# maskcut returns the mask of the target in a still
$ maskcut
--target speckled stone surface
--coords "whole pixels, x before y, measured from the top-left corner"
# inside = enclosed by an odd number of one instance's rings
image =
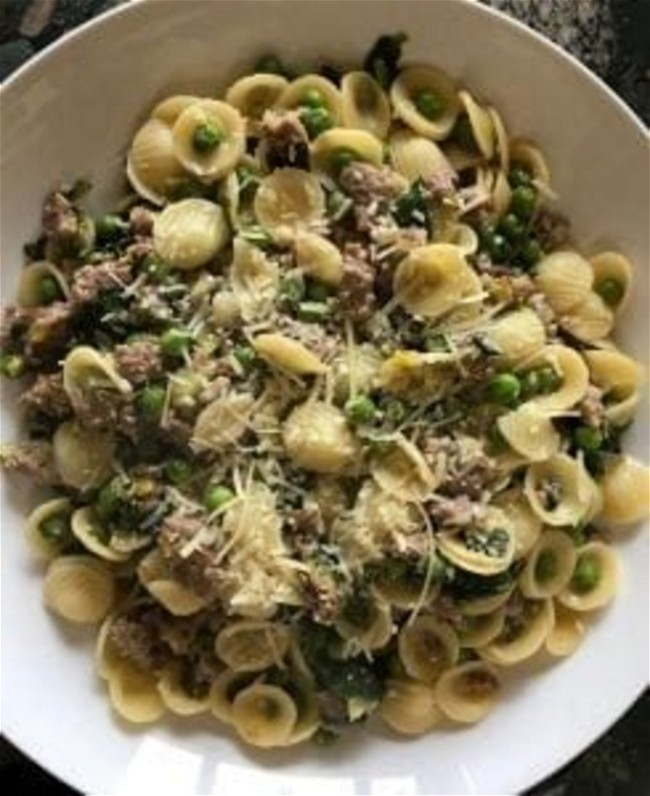
[[[552,39],[603,78],[646,123],[650,123],[650,0],[480,0],[486,4],[513,16]],[[604,736],[574,761],[546,781],[531,789],[526,796],[643,796],[650,793],[650,756],[647,749],[650,738],[650,695],[647,691],[631,710]],[[0,79],[4,79],[36,52],[54,41],[66,31],[126,0],[0,0]],[[0,738],[0,776],[5,796],[75,796],[75,791],[51,778]],[[571,716],[562,716],[561,720],[570,722]]]

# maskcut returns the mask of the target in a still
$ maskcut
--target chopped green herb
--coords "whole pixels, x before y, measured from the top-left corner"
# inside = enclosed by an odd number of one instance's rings
[[[188,331],[175,328],[165,331],[160,340],[160,347],[163,354],[172,357],[180,357],[189,347],[193,339],[193,335]]]
[[[162,385],[147,385],[136,395],[136,405],[140,413],[149,421],[158,421],[162,414],[165,403],[167,391]]]
[[[266,230],[259,226],[253,225],[239,229],[239,237],[256,246],[262,249],[267,249],[273,247],[273,240]]]
[[[331,292],[328,286],[323,283],[312,280],[309,280],[305,286],[305,295],[310,301],[321,302],[325,302],[329,299]]]
[[[106,214],[96,218],[95,223],[96,239],[98,244],[102,245],[119,242],[129,231],[129,224],[119,216],[115,214]]]
[[[256,358],[256,352],[251,346],[241,345],[234,348],[233,355],[238,362],[245,371],[250,370],[254,365]]]
[[[409,38],[404,32],[391,35],[382,35],[375,43],[364,60],[363,69],[373,75],[382,88],[387,89],[399,72],[399,63],[401,59],[403,46]]]
[[[291,303],[298,303],[305,297],[305,284],[303,279],[299,276],[292,276],[283,278],[280,285],[280,296]]]
[[[420,227],[426,229],[430,234],[432,226],[432,210],[430,201],[428,196],[421,181],[417,180],[411,187],[408,192],[399,197],[395,203],[392,214],[397,224],[402,227]]]
[[[330,313],[329,307],[326,303],[311,301],[305,301],[298,304],[297,316],[299,320],[310,323],[320,323],[327,319]]]
[[[26,363],[23,357],[17,354],[5,354],[0,359],[0,373],[10,379],[16,379],[21,377],[26,372]]]
[[[169,481],[175,485],[182,486],[192,479],[194,475],[194,469],[190,463],[183,459],[171,459],[164,465],[164,474]]]

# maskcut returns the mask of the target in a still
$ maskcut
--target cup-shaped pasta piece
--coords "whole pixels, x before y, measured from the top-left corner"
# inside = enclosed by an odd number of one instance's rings
[[[479,650],[481,657],[490,662],[505,667],[517,664],[535,655],[544,644],[554,625],[554,605],[551,599],[545,600],[525,600],[518,613],[508,617],[501,633],[494,641]]]
[[[370,472],[373,479],[385,492],[402,500],[411,501],[421,501],[431,494],[440,481],[440,476],[432,471],[418,448],[400,434],[396,439],[394,445],[389,450],[374,457],[370,465]]]
[[[443,243],[436,243],[414,249],[400,262],[396,270],[393,283],[394,294],[398,301],[409,313],[433,320],[447,313],[456,307],[460,301],[477,293],[474,275],[467,263],[461,249],[454,245]]]
[[[130,554],[112,549],[108,542],[110,535],[102,526],[100,520],[91,506],[85,506],[74,511],[70,519],[72,533],[85,549],[102,559],[113,562],[119,562],[128,559]]]
[[[488,111],[474,99],[470,93],[465,90],[461,90],[458,95],[461,104],[468,118],[474,142],[484,158],[488,160],[492,158],[495,152],[496,136],[492,117]]]
[[[545,461],[532,464],[527,470],[524,483],[524,492],[534,512],[547,524],[554,526],[573,526],[590,516],[596,496],[593,482],[580,462],[566,454],[558,453]]]
[[[52,293],[54,298],[69,298],[70,290],[67,281],[59,269],[53,264],[47,261],[40,261],[30,263],[21,269],[17,295],[17,304],[26,307],[34,307],[49,303],[53,300]]]
[[[546,255],[537,265],[535,279],[537,285],[546,297],[549,303],[556,313],[562,314],[571,310],[584,302],[590,294],[594,279],[593,271],[589,262],[575,251],[559,250]]]
[[[111,473],[115,442],[112,434],[86,429],[72,420],[58,426],[53,438],[53,449],[56,468],[64,484],[79,490],[89,489],[101,485]]]
[[[283,443],[288,454],[295,463],[308,470],[321,473],[335,473],[342,472],[357,460],[361,452],[359,443],[349,428],[344,413],[330,404],[316,401],[308,401],[295,408],[285,422],[283,429]]]
[[[612,330],[614,323],[614,314],[610,308],[596,292],[591,291],[581,303],[562,314],[559,319],[561,326],[579,340],[589,343],[597,342],[607,337]]]
[[[66,498],[55,498],[40,504],[32,511],[27,519],[25,529],[25,537],[30,550],[37,559],[44,561],[48,561],[60,554],[70,542],[70,516],[72,512],[72,502]]]
[[[283,92],[277,102],[280,107],[288,109],[304,108],[306,101],[309,102],[312,95],[317,96],[328,113],[333,127],[340,124],[342,116],[341,99],[341,94],[338,88],[329,80],[322,76],[315,74],[305,74],[292,81]]]
[[[510,520],[505,512],[495,506],[489,506],[486,512],[486,518],[480,527],[465,529],[459,532],[441,532],[438,537],[439,548],[446,558],[458,567],[466,571],[485,576],[497,574],[507,569],[513,561],[515,550],[515,534]]]
[[[631,524],[647,518],[650,510],[650,472],[647,466],[627,455],[623,455],[615,460],[608,466],[600,483],[602,492],[603,504],[601,514],[603,521],[618,524]]]
[[[387,568],[380,571],[374,582],[375,590],[382,600],[390,605],[403,610],[410,610],[421,604],[431,604],[440,591],[440,584],[439,580],[433,580],[427,587],[426,580],[426,571],[422,572],[414,566],[410,566],[406,563],[397,567],[391,562]]]
[[[526,362],[526,369],[550,366],[559,378],[557,388],[551,393],[536,396],[528,402],[528,406],[533,406],[544,412],[553,412],[566,410],[576,405],[585,396],[589,383],[589,370],[582,356],[576,350],[563,345],[547,345],[532,359]]]
[[[528,501],[520,488],[513,488],[501,493],[495,498],[494,503],[508,515],[515,535],[515,560],[526,556],[535,545],[542,531],[542,521],[532,510]]]
[[[590,260],[594,275],[594,291],[600,295],[613,312],[617,313],[624,308],[629,298],[633,284],[633,267],[629,260],[621,254],[616,252],[607,251],[594,256]]]
[[[409,127],[419,134],[434,140],[441,140],[449,135],[456,121],[460,108],[455,85],[451,78],[442,70],[429,66],[412,66],[402,70],[390,88],[390,95],[395,115]]]
[[[437,392],[442,393],[452,385],[458,374],[458,358],[455,354],[442,352],[423,353],[418,351],[397,350],[381,364],[378,375],[378,380],[381,387],[390,393],[412,399],[426,399]]]
[[[510,205],[512,193],[506,174],[503,170],[500,169],[494,172],[490,184],[490,206],[492,213],[496,218],[500,218],[506,214]]]
[[[444,240],[458,247],[466,257],[467,256],[474,254],[478,251],[479,245],[479,239],[477,233],[470,225],[462,223],[456,223],[447,226],[444,233]]]
[[[509,599],[514,590],[514,586],[510,586],[504,590],[484,597],[478,597],[461,601],[458,606],[460,613],[464,616],[474,617],[483,616],[491,613],[502,607]]]
[[[384,600],[372,600],[368,605],[367,615],[359,618],[349,618],[345,616],[337,621],[336,628],[339,634],[348,641],[354,640],[361,648],[368,650],[381,649],[387,644],[393,633],[394,627],[390,607]]]
[[[392,134],[389,140],[389,151],[392,168],[412,183],[419,179],[426,180],[437,177],[450,181],[456,178],[456,173],[443,152],[436,143],[407,129],[402,129]]]
[[[590,380],[604,391],[605,403],[605,416],[614,426],[620,426],[629,423],[633,418],[640,398],[638,389],[642,379],[642,369],[636,361],[616,350],[608,350],[602,349],[585,351],[583,355],[588,364],[590,375]]]
[[[144,671],[125,659],[111,673],[108,681],[109,695],[112,707],[122,718],[132,723],[143,724],[155,722],[165,714],[165,704],[158,690],[155,677],[151,672]]]
[[[529,461],[544,461],[559,450],[560,444],[560,436],[547,414],[537,406],[531,403],[522,405],[516,409],[498,418],[497,425],[500,432],[512,449]]]
[[[111,628],[117,616],[113,613],[109,613],[101,624],[99,632],[97,636],[94,655],[97,672],[101,679],[105,680],[109,680],[111,675],[124,660],[124,656],[120,652],[116,646],[111,636]]]
[[[238,109],[241,114],[248,120],[248,133],[254,133],[265,112],[277,104],[282,94],[289,84],[285,77],[268,73],[256,73],[237,80],[228,90],[225,97],[226,102]]]
[[[501,116],[495,108],[490,106],[486,109],[490,116],[494,130],[495,136],[495,155],[498,160],[503,172],[507,174],[510,166],[510,146],[509,137],[505,125]]]
[[[460,646],[464,648],[476,649],[486,645],[499,635],[503,628],[505,620],[505,609],[501,607],[492,612],[472,616],[464,615],[460,623],[456,628]]]
[[[276,170],[262,180],[255,195],[254,206],[255,215],[262,226],[278,243],[287,243],[294,239],[296,235],[323,217],[325,206],[325,198],[323,190],[317,177],[309,172],[292,168],[285,168]]]
[[[201,450],[212,450],[219,451],[235,445],[248,428],[250,423],[249,419],[255,403],[253,396],[246,393],[230,393],[216,399],[205,407],[199,414],[195,422],[191,442],[194,449]]]
[[[298,718],[298,712],[295,702],[285,690],[277,686],[260,683],[254,683],[238,693],[232,704],[232,722],[235,729],[242,739],[255,747],[268,748],[288,745]]]
[[[315,684],[311,678],[303,676],[301,672],[292,670],[290,675],[291,681],[291,695],[297,708],[297,717],[289,739],[286,745],[295,745],[311,738],[317,730],[320,724],[320,716],[318,702],[316,696]]]
[[[44,603],[53,612],[71,622],[85,624],[93,624],[102,620],[110,610],[115,598],[115,581],[113,573],[103,564],[90,556],[74,555],[55,558],[49,565],[44,582]]]
[[[442,672],[455,664],[459,654],[459,644],[457,636],[451,625],[429,616],[421,615],[403,627],[398,636],[398,649],[399,659],[410,677],[423,682],[433,682],[439,678]]]
[[[328,366],[320,360],[318,356],[312,352],[303,344],[284,335],[275,333],[257,335],[252,342],[253,347],[259,356],[271,365],[283,371],[300,375],[313,375],[325,373],[329,370]]]
[[[549,188],[551,180],[551,174],[546,159],[538,147],[531,142],[521,138],[511,139],[510,146],[510,159],[513,166],[521,168],[528,172],[539,186]]]
[[[274,665],[280,666],[289,649],[290,637],[289,628],[279,623],[243,620],[233,622],[220,631],[215,641],[215,653],[232,670],[238,672],[254,672],[261,671]]]
[[[404,679],[389,679],[387,684],[378,712],[383,721],[392,729],[401,734],[408,735],[418,735],[423,734],[434,728],[444,717],[437,705],[434,694],[434,687],[425,683]]]
[[[534,355],[542,349],[546,340],[546,334],[544,326],[539,317],[534,311],[528,308],[523,308],[505,314],[496,319],[486,330],[486,334],[492,344],[500,351],[500,355],[504,362],[515,364]]]
[[[238,309],[245,321],[259,320],[269,315],[274,306],[274,302],[279,290],[280,279],[278,265],[273,262],[258,248],[239,237],[234,240],[233,247],[233,258],[230,271],[230,278],[234,294],[238,302]]]
[[[435,699],[442,712],[449,718],[457,722],[471,724],[482,720],[494,707],[501,686],[497,673],[493,667],[484,661],[471,661],[453,668],[443,674],[435,686]]]
[[[170,578],[162,578],[150,580],[144,583],[150,594],[170,613],[175,616],[191,616],[206,607],[206,600]]]
[[[186,110],[191,105],[204,99],[195,95],[179,94],[169,96],[162,100],[155,106],[151,112],[151,118],[160,120],[171,128],[182,112]]]
[[[555,617],[554,626],[547,638],[545,644],[547,652],[554,657],[565,657],[572,654],[581,643],[585,633],[585,626],[580,613],[575,612],[556,600],[554,609]]]
[[[173,714],[183,716],[193,716],[207,712],[210,707],[209,689],[201,696],[190,694],[183,685],[182,668],[177,664],[170,664],[163,671],[157,683],[158,691],[166,708]]]
[[[362,71],[347,72],[341,82],[341,116],[342,122],[345,127],[364,130],[381,139],[387,136],[391,120],[391,111],[388,99],[381,87],[369,73]]]
[[[207,99],[190,104],[177,118],[172,129],[174,152],[178,160],[187,171],[195,175],[200,179],[212,182],[223,177],[233,170],[245,151],[245,122],[238,110],[227,103],[216,100]]]
[[[311,151],[311,165],[313,172],[335,176],[340,172],[340,154],[345,152],[346,160],[365,162],[377,167],[381,166],[383,159],[383,146],[381,141],[368,131],[344,128],[334,128],[324,132],[314,141]]]
[[[618,590],[620,578],[620,567],[617,555],[609,546],[601,542],[591,542],[578,549],[577,561],[571,578],[567,586],[557,597],[558,601],[573,611],[580,612],[590,611],[601,608],[611,601]]]
[[[157,253],[169,266],[182,270],[191,270],[204,266],[226,246],[230,237],[228,225],[223,209],[218,205],[205,199],[189,198],[168,205],[156,218],[154,224],[154,246]]]
[[[120,376],[110,356],[102,353],[89,346],[81,345],[72,349],[65,359],[63,365],[63,386],[74,408],[84,403],[88,394],[96,390],[113,390],[125,394],[132,393],[132,388],[129,382]]]
[[[137,194],[156,205],[163,205],[185,173],[183,166],[176,157],[171,127],[160,119],[149,119],[135,134],[128,153],[126,170],[127,178]]]
[[[537,544],[530,553],[527,559],[526,564],[519,578],[519,587],[524,596],[533,599],[543,599],[557,595],[565,588],[572,576],[577,557],[575,546],[571,538],[565,532],[554,530],[548,530],[542,534]]]
[[[302,232],[295,237],[295,250],[296,264],[304,273],[318,281],[336,287],[342,279],[342,254],[338,247],[326,238],[319,234],[308,232]]]
[[[235,672],[229,669],[220,672],[214,680],[210,690],[209,699],[210,710],[217,719],[227,724],[232,724],[232,705],[237,694],[253,682],[255,675]]]

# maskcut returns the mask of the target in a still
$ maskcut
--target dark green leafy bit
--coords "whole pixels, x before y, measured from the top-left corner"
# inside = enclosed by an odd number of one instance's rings
[[[160,485],[152,479],[147,477],[129,478],[125,476],[115,476],[102,487],[98,492],[95,504],[95,510],[103,528],[114,528],[122,530],[137,530],[145,516],[158,506],[160,501]]]
[[[499,574],[488,576],[483,576],[458,569],[448,564],[445,574],[447,582],[444,589],[455,599],[459,601],[467,601],[503,593],[509,590],[514,584],[523,566],[523,562],[515,562],[509,569]]]
[[[256,352],[252,347],[245,345],[235,346],[233,351],[233,355],[245,372],[247,372],[254,366],[256,359]]]
[[[433,212],[430,198],[421,180],[417,180],[408,191],[396,200],[392,213],[397,224],[401,227],[417,227],[424,228],[430,235],[433,222]]]
[[[296,305],[305,297],[306,289],[304,280],[300,274],[284,277],[281,281],[279,291],[279,295],[283,300],[291,305]]]
[[[570,589],[577,594],[585,594],[595,589],[598,585],[602,576],[601,568],[596,556],[586,553],[579,557],[570,584]]]
[[[446,564],[435,554],[432,559],[427,557],[419,558],[398,557],[394,556],[386,558],[370,570],[370,575],[372,579],[380,581],[388,585],[393,584],[400,585],[417,590],[422,588],[428,573],[431,583],[440,582],[445,576]]]
[[[156,422],[161,418],[165,404],[167,391],[163,385],[152,384],[142,388],[136,396],[136,406],[138,411],[145,420],[152,422]]]
[[[557,571],[557,559],[555,554],[550,550],[544,550],[539,555],[536,562],[534,571],[536,579],[541,582],[545,582],[554,577]]]
[[[496,528],[489,531],[470,531],[463,534],[464,542],[468,550],[475,552],[481,553],[489,557],[494,557],[499,558],[505,555],[510,538],[508,532],[504,529]]]
[[[623,284],[616,278],[610,277],[598,282],[594,287],[596,293],[598,293],[606,304],[611,307],[615,307],[622,301],[625,292]]]
[[[168,461],[164,467],[164,474],[168,481],[177,486],[183,486],[193,479],[195,472],[194,468],[191,463],[184,459],[176,458]]]
[[[377,701],[381,698],[383,687],[373,664],[363,656],[350,657],[344,660],[334,657],[341,641],[333,629],[308,621],[302,621],[297,629],[301,649],[309,666],[313,672],[320,687],[344,699],[359,698],[370,702]]]
[[[332,293],[331,289],[323,283],[312,280],[307,280],[305,283],[305,295],[308,300],[318,302],[326,302],[330,297]]]
[[[404,32],[391,35],[384,35],[378,38],[363,62],[363,69],[371,74],[384,89],[388,88],[399,72],[399,65],[402,55],[403,46],[409,38]]]
[[[155,254],[149,254],[144,260],[142,264],[142,270],[147,276],[150,281],[157,284],[163,284],[169,280],[170,274],[170,267]]]
[[[477,148],[472,127],[471,122],[467,114],[461,114],[458,118],[451,133],[451,139],[462,149],[469,152],[475,152]]]
[[[414,105],[420,114],[429,120],[435,120],[446,110],[446,103],[443,97],[435,91],[429,90],[420,90],[414,97]]]
[[[259,185],[260,179],[253,169],[245,164],[241,164],[236,169],[236,173],[238,184],[239,196],[245,201],[251,201]]]
[[[298,304],[297,315],[298,319],[304,322],[311,323],[322,323],[327,319],[330,313],[328,305],[324,302],[306,301]]]
[[[71,539],[70,514],[66,510],[46,518],[39,524],[38,529],[42,537],[47,541],[60,546],[67,544]]]
[[[15,354],[5,354],[0,357],[0,373],[10,379],[16,379],[21,377],[26,371],[26,364],[25,360],[21,355]]]
[[[252,225],[239,230],[239,236],[248,242],[264,250],[272,248],[274,244],[273,240],[267,232],[260,226]]]

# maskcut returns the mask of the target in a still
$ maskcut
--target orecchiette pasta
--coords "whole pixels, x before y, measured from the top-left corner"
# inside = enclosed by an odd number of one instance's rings
[[[624,433],[643,397],[643,368],[613,342],[615,323],[635,297],[632,262],[613,250],[586,257],[557,211],[549,166],[538,143],[510,135],[497,108],[472,85],[461,86],[439,67],[400,64],[403,35],[382,36],[362,63],[348,71],[322,63],[293,78],[294,68],[270,53],[211,97],[189,92],[158,97],[134,130],[124,164],[131,191],[97,216],[83,180],[54,189],[43,204],[42,229],[26,249],[15,304],[2,312],[0,374],[18,382],[26,438],[0,445],[0,465],[50,489],[26,518],[25,537],[34,556],[45,563],[44,602],[51,612],[74,623],[97,624],[96,667],[118,716],[135,723],[208,714],[250,745],[266,748],[325,741],[376,713],[401,735],[419,735],[441,724],[478,722],[492,709],[502,687],[500,671],[544,652],[558,659],[576,650],[587,629],[586,616],[610,602],[621,578],[613,547],[623,525],[649,515],[650,477],[646,466],[624,453]]]

